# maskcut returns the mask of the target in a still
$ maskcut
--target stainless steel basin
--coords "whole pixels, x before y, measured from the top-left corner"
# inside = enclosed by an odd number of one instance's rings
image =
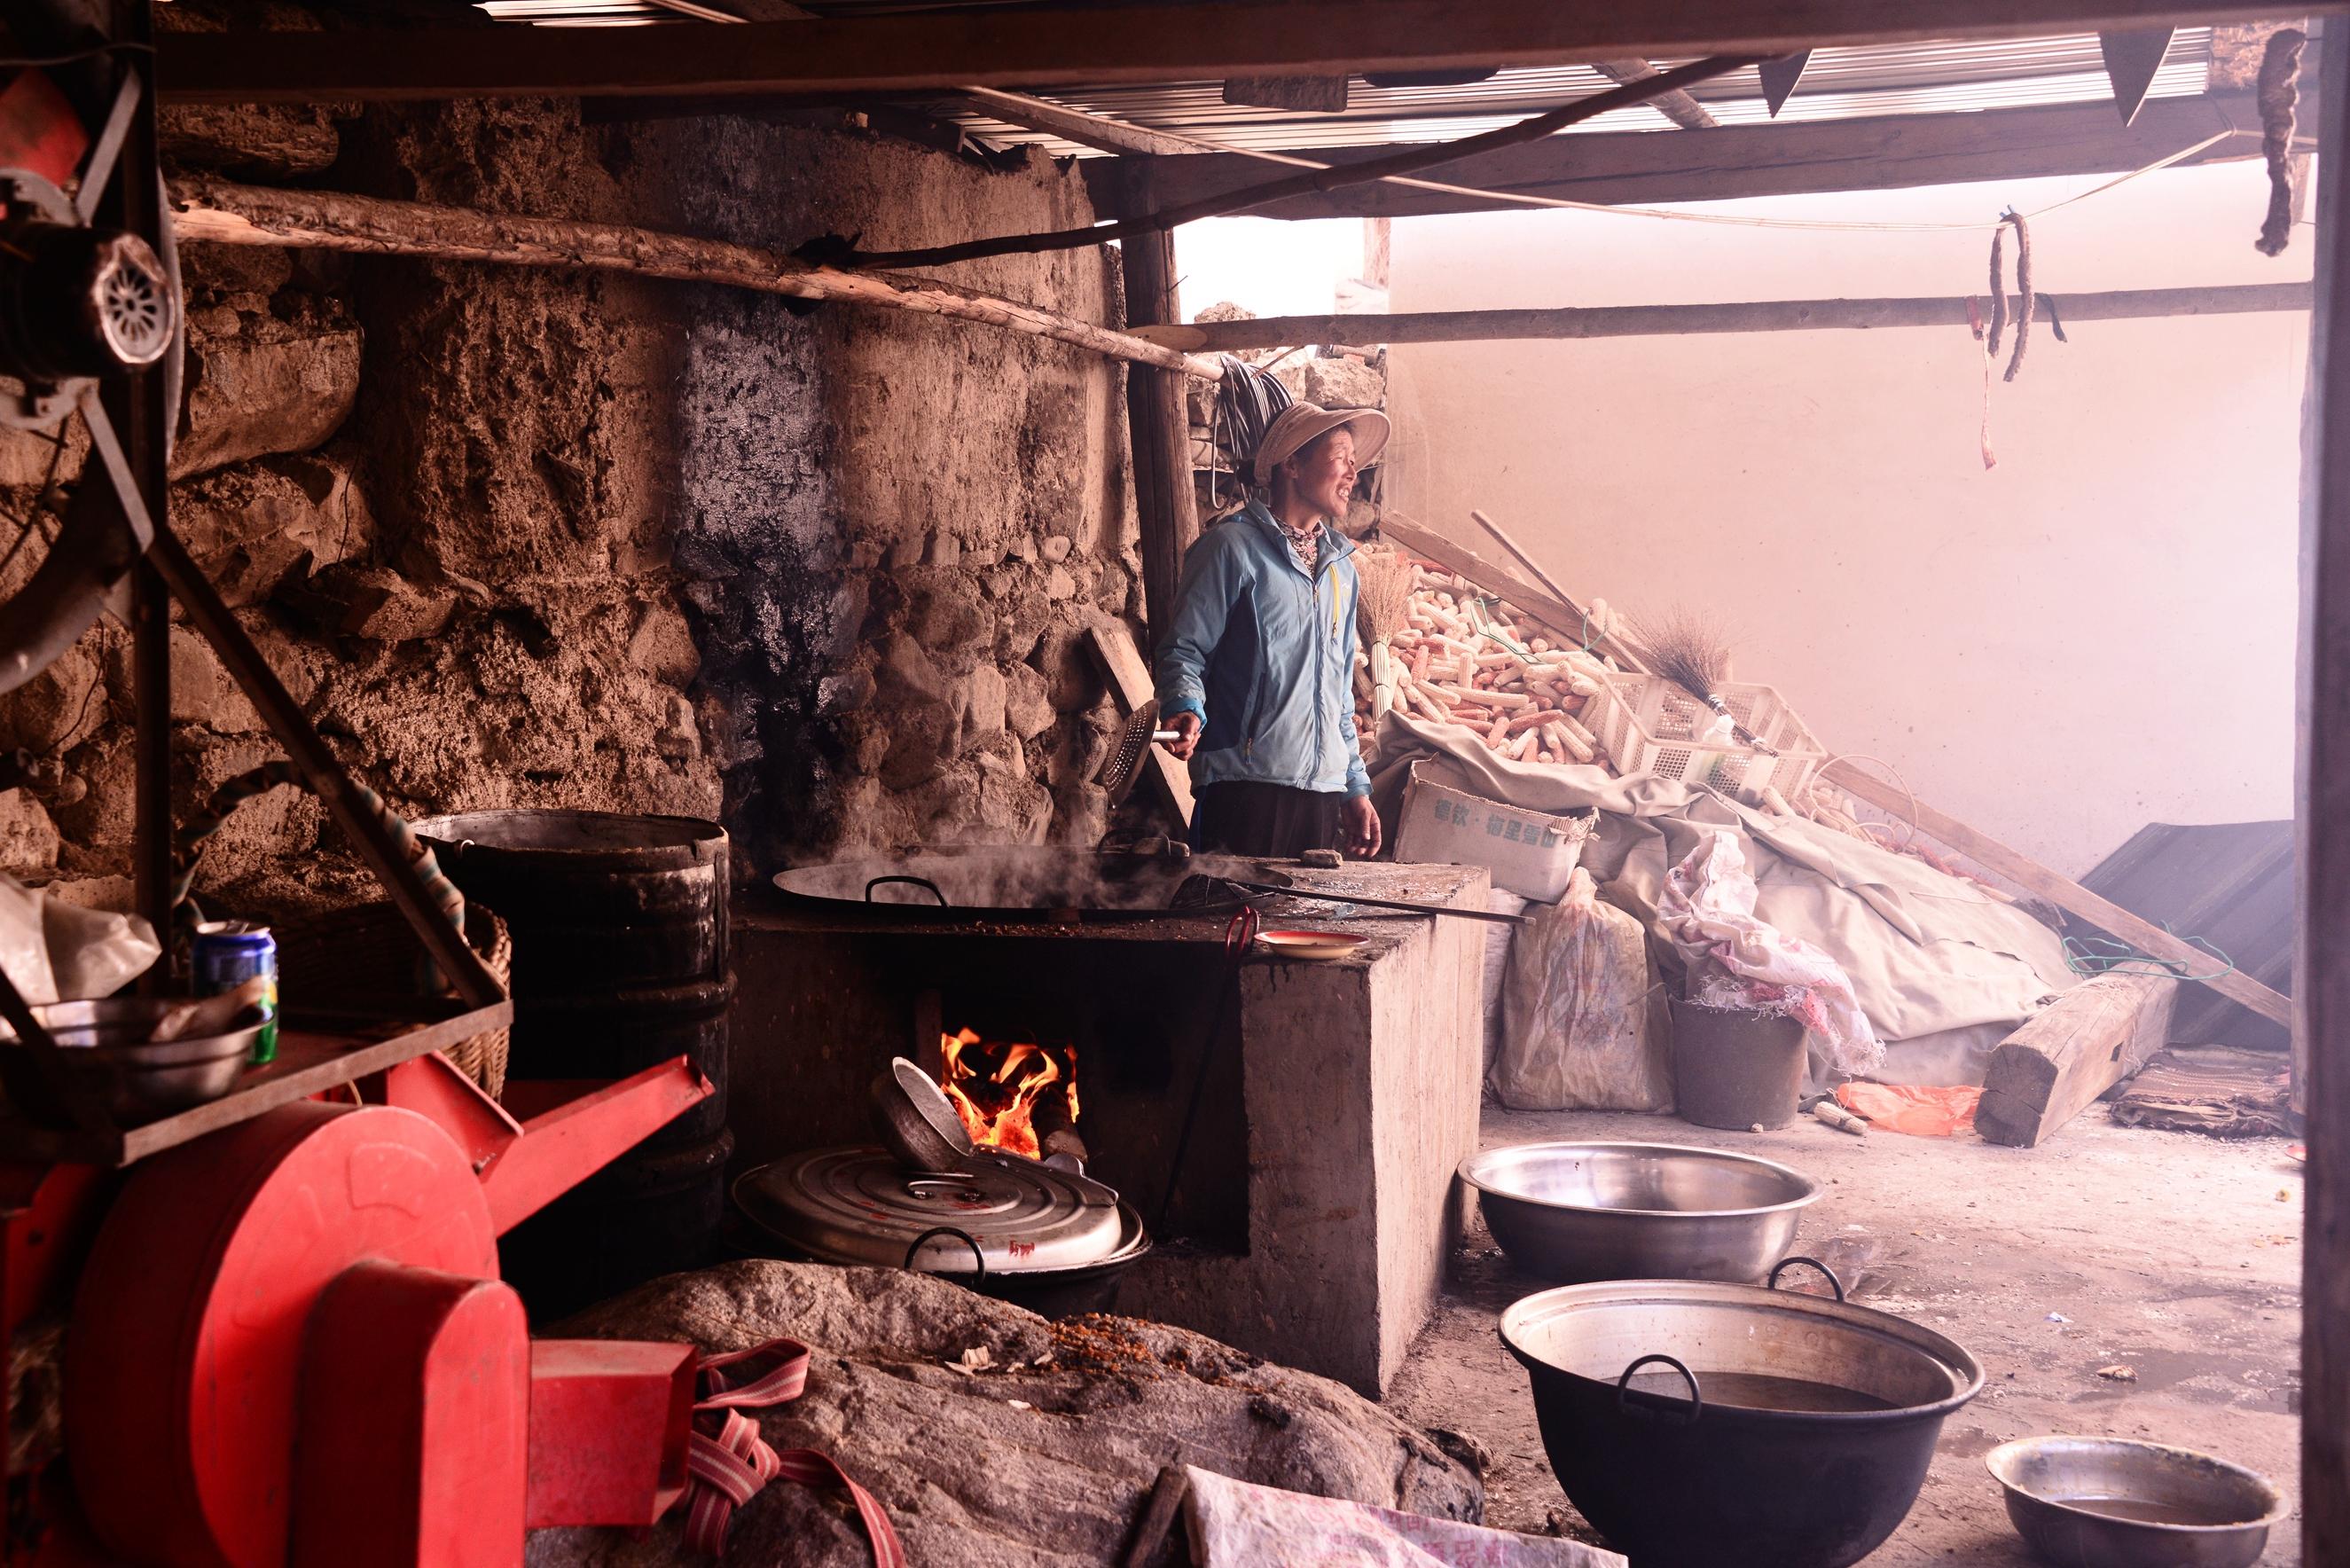
[[[2052,1436],[2010,1441],[1986,1455],[1986,1465],[2003,1488],[2010,1520],[2039,1561],[2062,1568],[2249,1568],[2264,1552],[2270,1528],[2290,1511],[2278,1489],[2256,1471],[2192,1450],[2122,1438]]]
[[[1485,1150],[1461,1162],[1458,1175],[1477,1192],[1494,1239],[1523,1270],[1567,1283],[1625,1279],[1690,1279],[1744,1282],[1759,1282],[1792,1247],[1802,1210],[1820,1197],[1820,1183],[1791,1168],[1747,1156],[1681,1146],[1597,1142],[1543,1142]]]

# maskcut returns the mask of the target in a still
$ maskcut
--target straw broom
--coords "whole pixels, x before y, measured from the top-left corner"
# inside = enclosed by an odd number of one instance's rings
[[[1393,550],[1358,551],[1355,557],[1358,584],[1358,628],[1368,651],[1369,670],[1373,686],[1373,721],[1375,728],[1393,706],[1397,682],[1389,642],[1408,623],[1414,580],[1413,564]]]

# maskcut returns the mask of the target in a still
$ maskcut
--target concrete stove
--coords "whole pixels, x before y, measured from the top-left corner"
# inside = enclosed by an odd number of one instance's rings
[[[1316,963],[1249,952],[1232,973],[1222,914],[1081,925],[1036,915],[972,923],[898,908],[884,925],[853,909],[787,908],[754,895],[735,910],[735,1080],[732,1121],[742,1167],[815,1147],[868,1142],[865,1085],[893,1054],[936,1063],[941,1034],[960,1028],[1076,1047],[1090,1173],[1118,1188],[1152,1223],[1158,1248],[1123,1280],[1115,1310],[1180,1324],[1377,1396],[1393,1376],[1433,1304],[1462,1211],[1451,1173],[1476,1144],[1482,1031],[1479,975],[1487,927],[1480,922],[1350,907],[1268,910],[1267,924],[1347,929],[1369,939],[1351,958]],[[1489,878],[1479,867],[1357,864],[1321,872],[1282,863],[1277,870],[1319,898],[1378,897],[1484,909]],[[1202,1109],[1179,1178],[1170,1184],[1180,1124],[1205,1064]]]

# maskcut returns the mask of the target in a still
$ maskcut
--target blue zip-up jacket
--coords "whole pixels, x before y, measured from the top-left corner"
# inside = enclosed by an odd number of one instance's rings
[[[1299,565],[1279,524],[1261,502],[1255,502],[1203,534],[1185,556],[1172,621],[1159,639],[1154,675],[1162,714],[1201,713],[1203,730],[1190,765],[1193,786],[1248,780],[1357,797],[1370,787],[1358,746],[1352,692],[1357,587],[1352,545],[1324,524],[1316,569],[1311,576]]]

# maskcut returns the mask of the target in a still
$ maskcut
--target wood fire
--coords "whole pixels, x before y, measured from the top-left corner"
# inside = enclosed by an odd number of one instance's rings
[[[1040,1135],[1035,1124],[1039,1102],[1053,1086],[1059,1084],[1068,1123],[1074,1125],[1080,1114],[1074,1046],[1045,1048],[1031,1042],[987,1043],[973,1030],[965,1028],[941,1036],[944,1066],[941,1085],[973,1141],[1033,1158],[1041,1158]]]

